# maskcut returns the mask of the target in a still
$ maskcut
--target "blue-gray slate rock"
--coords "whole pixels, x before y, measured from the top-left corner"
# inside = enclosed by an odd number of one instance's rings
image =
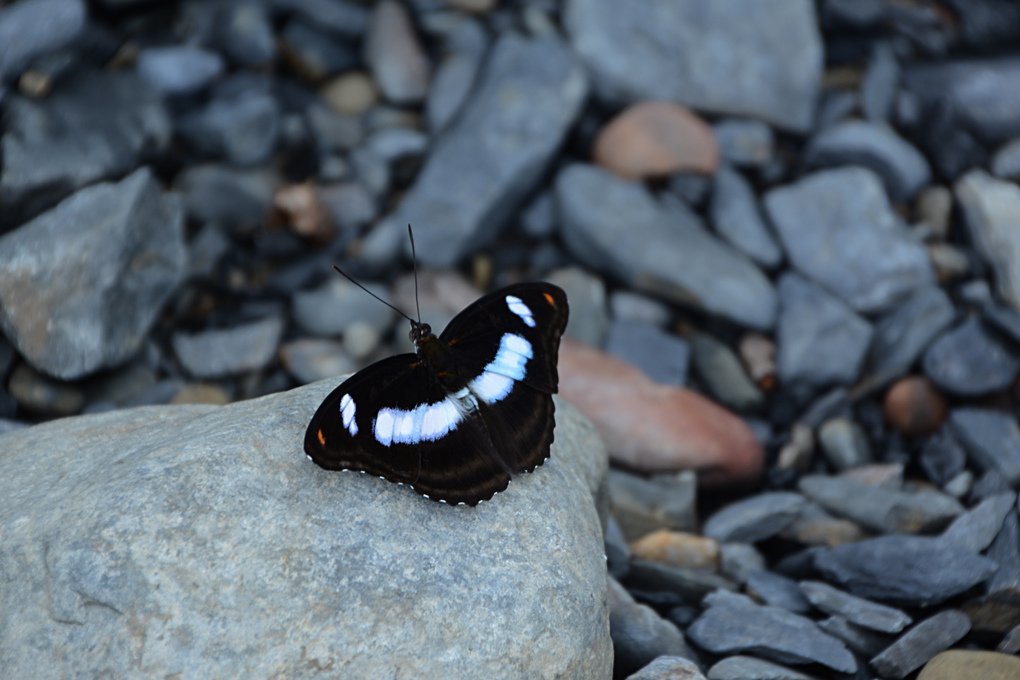
[[[764,167],[773,159],[775,140],[772,128],[761,120],[733,118],[727,118],[716,123],[712,128],[722,158],[737,166]]]
[[[616,666],[623,673],[639,670],[660,656],[676,656],[696,660],[697,656],[688,646],[682,632],[674,625],[661,617],[650,607],[636,602],[627,590],[610,576],[607,580],[608,592],[609,620]]]
[[[904,374],[937,336],[951,324],[954,317],[954,307],[946,294],[940,287],[932,285],[921,288],[912,293],[899,304],[880,318],[875,324],[873,337],[865,363],[865,373],[879,382],[889,381]]]
[[[811,168],[851,165],[859,165],[872,169],[881,177],[892,200],[897,203],[908,201],[931,180],[931,170],[925,158],[918,150],[887,126],[861,121],[847,121],[826,128],[812,139],[805,152],[804,162]]]
[[[649,378],[660,384],[680,386],[685,385],[690,357],[690,348],[687,342],[676,335],[669,333],[654,325],[633,321],[614,321],[609,327],[605,348],[607,352],[641,369]]]
[[[940,612],[923,621],[915,626],[885,650],[873,658],[869,663],[883,678],[901,679],[926,663],[937,654],[951,647],[962,639],[971,630],[971,621],[964,612],[950,609]]]
[[[850,384],[857,378],[872,335],[871,326],[842,301],[811,281],[795,273],[787,273],[779,281],[780,312],[777,331],[777,368],[780,381],[798,391],[816,389],[835,384]]]
[[[119,176],[137,167],[140,162],[161,152],[169,143],[172,132],[171,122],[159,95],[135,74],[128,72],[106,72],[84,71],[64,79],[50,96],[40,101],[16,95],[9,97],[5,107],[6,130],[2,140],[3,167],[0,173],[0,224],[16,224],[55,204],[73,191],[94,182]]]
[[[483,64],[490,42],[489,36],[478,21],[464,17],[458,16],[454,24],[443,31],[444,58],[435,67],[425,104],[425,116],[430,132],[437,133],[442,131],[451,121],[467,99]]]
[[[1003,145],[1003,146],[996,151],[991,163],[991,168],[992,172],[995,176],[1003,179],[1020,180],[1020,136]]]
[[[139,75],[158,91],[166,95],[183,95],[198,92],[222,75],[225,69],[224,59],[216,52],[192,45],[172,45],[146,48],[139,53],[136,66]]]
[[[972,553],[967,549],[936,537],[901,535],[892,534],[818,551],[814,556],[815,567],[830,581],[839,584],[854,594],[865,598],[896,602],[914,606],[927,606],[939,603],[980,584],[994,574],[998,567],[994,561]]]
[[[9,6],[0,11],[0,82],[14,79],[37,58],[55,51],[69,44],[83,32],[87,17],[85,4],[80,0],[26,0]]]
[[[765,198],[765,206],[789,259],[795,268],[841,297],[857,311],[868,312],[880,311],[891,306],[911,291],[934,281],[933,271],[926,251],[911,235],[892,210],[880,179],[871,171],[864,168],[849,167],[815,172],[792,184],[769,191]]]
[[[414,224],[418,261],[428,266],[449,266],[494,237],[545,172],[584,103],[588,88],[586,74],[574,54],[561,42],[551,38],[528,39],[508,33],[493,48],[477,88],[458,117],[435,143],[414,183],[394,213],[374,230],[371,239],[388,241],[376,259],[395,256],[406,243],[405,232],[407,223]]]
[[[319,80],[329,77],[340,72],[352,69],[360,64],[359,56],[353,44],[338,40],[336,36],[323,31],[299,18],[289,20],[280,35],[280,45],[285,48],[284,52],[298,71],[310,79]]]
[[[1008,348],[985,330],[979,318],[971,317],[955,328],[941,335],[925,352],[923,362],[924,373],[941,389],[956,395],[968,397],[980,396],[1008,388],[1013,382],[1020,367],[1020,361],[1012,355]]]
[[[719,510],[706,521],[703,530],[704,535],[722,542],[744,542],[751,543],[764,540],[779,533],[795,520],[805,505],[805,498],[799,494],[791,492],[766,492],[732,503]]]
[[[1017,493],[1007,492],[988,497],[956,518],[941,535],[942,539],[956,544],[976,554],[982,552],[991,545],[1002,528],[1007,515],[1016,505]]]
[[[899,92],[899,84],[901,72],[894,48],[888,42],[880,42],[874,46],[860,89],[861,108],[866,120],[875,123],[884,123],[889,120]]]
[[[305,332],[314,336],[336,336],[348,331],[355,323],[363,323],[376,330],[380,335],[390,327],[394,318],[393,310],[381,304],[349,281],[338,276],[333,276],[320,286],[296,293],[293,298],[292,312],[297,325]],[[389,292],[384,285],[365,280],[362,285],[384,299],[389,299]]]
[[[801,664],[818,663],[842,673],[854,673],[858,668],[853,656],[843,643],[823,632],[809,619],[776,607],[758,605],[746,596],[718,590],[705,598],[706,611],[688,628],[687,635],[696,645],[715,654],[726,655],[745,652],[765,657],[783,663]]]
[[[369,20],[369,11],[366,7],[351,0],[271,0],[270,4],[276,10],[294,13],[320,28],[347,38],[362,38],[368,28]]]
[[[701,672],[697,664],[692,661],[679,656],[672,656],[664,655],[656,659],[638,671],[628,676],[625,680],[705,680],[705,676]]]
[[[612,664],[601,528],[593,497],[605,475],[607,457],[593,428],[564,403],[557,404],[556,439],[549,462],[479,507],[451,507],[423,499],[408,489],[370,476],[324,471],[305,458],[300,446],[307,421],[338,379],[227,406],[152,407],[62,420],[1,436],[0,457],[6,473],[0,481],[0,523],[5,528],[0,570],[7,576],[0,640],[0,665],[10,677],[38,677],[42,658],[49,674],[71,676],[117,675],[251,677],[315,675],[319,677],[610,677]]]
[[[1020,231],[1017,227],[1017,216],[1020,212],[1020,187],[1015,183],[994,178],[981,170],[974,170],[957,181],[954,192],[961,207],[971,239],[979,253],[992,266],[997,289],[1001,296],[1015,307],[1020,307]]]
[[[980,470],[997,472],[1014,488],[1020,485],[1020,430],[1015,417],[1009,414],[989,409],[966,407],[952,410],[948,423],[950,430],[964,447],[970,459]]]
[[[605,283],[602,278],[578,267],[569,267],[550,273],[544,280],[559,286],[564,290],[570,303],[572,312],[564,333],[566,337],[572,338],[592,347],[599,347],[603,345],[610,321],[607,309]]]
[[[717,0],[708,4],[695,0],[677,0],[667,3],[620,3],[613,0],[570,0],[564,7],[564,23],[572,43],[593,73],[600,96],[616,104],[650,99],[672,101],[712,113],[756,117],[791,131],[804,132],[811,127],[821,82],[823,48],[812,1],[798,0],[769,5],[753,0]]]
[[[764,604],[781,608],[799,614],[805,614],[811,612],[811,605],[795,581],[774,572],[763,570],[758,570],[749,574],[745,584],[745,589],[748,594]]]
[[[271,315],[263,319],[227,328],[208,330],[192,334],[181,332],[175,333],[172,338],[174,352],[180,363],[189,374],[198,378],[216,378],[263,369],[276,355],[284,328],[284,322],[279,316]]]
[[[266,224],[271,208],[277,180],[271,173],[263,169],[242,169],[220,164],[196,164],[185,169],[176,177],[175,188],[181,192],[188,218],[201,223],[213,223],[234,232],[250,233]]]
[[[272,94],[269,80],[249,73],[241,73],[223,81],[215,87],[210,100],[201,108],[190,112],[179,121],[178,131],[196,151],[208,157],[221,158],[238,165],[253,165],[266,160],[276,147],[281,125],[281,108]]]
[[[762,216],[753,190],[749,182],[738,172],[724,165],[716,173],[710,208],[711,223],[715,230],[733,246],[761,265],[768,268],[777,266],[783,258],[783,253]]]
[[[848,621],[861,627],[885,633],[896,633],[902,630],[912,622],[912,618],[900,610],[873,602],[841,591],[825,583],[816,581],[802,581],[799,586],[807,599],[820,610],[828,614],[841,616]]]
[[[814,680],[816,676],[810,676],[774,663],[748,656],[737,655],[722,659],[710,668],[707,675],[708,680]]]
[[[42,372],[68,381],[124,362],[136,353],[160,310],[183,277],[186,267],[182,209],[178,197],[163,192],[149,170],[142,168],[118,183],[103,183],[82,189],[41,215],[0,239],[0,328],[23,357]]]
[[[596,270],[610,273],[634,288],[683,304],[688,304],[751,328],[767,330],[774,324],[777,304],[775,292],[770,282],[752,262],[707,232],[696,215],[679,202],[660,203],[640,184],[621,179],[595,166],[576,164],[563,169],[556,180],[555,192],[562,236],[569,250],[580,260]],[[654,247],[635,247],[635,244],[654,244]]]

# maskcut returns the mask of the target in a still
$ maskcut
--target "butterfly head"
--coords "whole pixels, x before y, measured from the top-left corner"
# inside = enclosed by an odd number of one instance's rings
[[[429,324],[417,322],[411,320],[411,328],[409,333],[409,337],[412,342],[418,349],[428,338],[432,337],[432,330]]]

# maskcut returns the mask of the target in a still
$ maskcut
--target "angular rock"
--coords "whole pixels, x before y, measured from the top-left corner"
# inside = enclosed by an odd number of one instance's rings
[[[792,184],[769,191],[765,197],[765,206],[787,254],[794,267],[841,297],[857,311],[872,312],[886,309],[915,289],[933,282],[933,273],[925,249],[911,237],[891,208],[880,180],[873,172],[863,168],[850,167],[815,172]]]
[[[876,633],[855,625],[840,616],[832,616],[817,623],[820,627],[825,632],[842,641],[853,651],[866,657],[873,657],[888,647],[891,641],[890,636]]]
[[[752,119],[723,119],[713,126],[715,136],[722,158],[737,166],[763,167],[772,160],[774,151],[774,134],[771,127],[761,121]]]
[[[660,6],[647,5],[625,6],[610,0],[572,0],[564,7],[564,23],[573,45],[595,75],[600,95],[615,103],[643,100],[672,101],[710,112],[760,118],[788,130],[803,132],[810,128],[820,84],[823,54],[813,3],[802,1],[784,3],[781,8],[764,6],[752,0],[726,0],[705,5],[694,0],[684,0]],[[629,39],[639,34],[643,40]]]
[[[798,390],[808,391],[834,384],[850,384],[856,379],[872,334],[871,326],[842,302],[819,286],[795,273],[787,273],[779,281],[780,311],[777,333],[778,355],[778,373],[781,382]]]
[[[873,486],[842,477],[831,477],[819,475],[807,475],[799,481],[798,488],[804,495],[836,514],[846,517],[870,529],[885,533],[918,533],[942,528],[964,511],[962,507],[954,498],[936,491],[923,491],[912,492]]]
[[[784,530],[782,536],[806,545],[835,546],[858,541],[865,537],[865,531],[857,524],[847,520],[835,517],[813,502],[809,502],[791,525]]]
[[[756,605],[745,596],[719,591],[706,598],[707,609],[689,628],[687,633],[692,642],[713,653],[726,655],[734,653],[748,652],[786,663],[801,664],[815,662],[842,673],[853,673],[858,668],[854,657],[840,641],[820,631],[811,620],[776,607]]]
[[[27,0],[7,7],[0,11],[0,44],[3,48],[0,52],[0,83],[16,78],[35,59],[56,51],[70,43],[82,33],[85,28],[87,14],[85,4],[80,0]]]
[[[860,121],[846,121],[825,129],[813,138],[806,151],[804,161],[808,166],[816,168],[849,165],[857,165],[869,168],[881,177],[893,202],[902,203],[913,198],[916,193],[931,180],[931,171],[924,156],[908,142],[897,135],[887,126]]]
[[[784,576],[768,571],[760,570],[750,574],[745,584],[745,588],[748,594],[767,605],[781,608],[799,614],[805,614],[811,611],[811,605],[796,582]]]
[[[770,492],[757,495],[728,505],[711,516],[706,522],[703,529],[705,535],[724,542],[732,541],[753,543],[764,540],[779,533],[794,520],[805,504],[804,498],[799,494],[788,492]]]
[[[626,321],[636,321],[661,327],[667,325],[672,317],[672,313],[666,305],[656,300],[641,294],[632,292],[625,289],[618,289],[609,295],[609,304],[612,317],[617,320]]]
[[[949,421],[950,430],[963,445],[973,463],[983,471],[996,471],[1007,480],[1010,486],[1016,487],[1020,482],[1020,429],[1015,418],[1002,412],[977,408],[960,408],[952,411]]]
[[[812,680],[813,677],[776,664],[749,656],[735,655],[721,660],[710,668],[707,676],[708,680]]]
[[[1017,495],[1011,492],[988,497],[955,519],[941,535],[942,539],[955,544],[976,554],[982,552],[991,545],[1002,528],[1008,513],[1016,505]]]
[[[281,125],[281,113],[279,105],[271,92],[268,80],[244,72],[220,83],[214,90],[211,98],[203,107],[184,116],[179,122],[178,131],[197,151],[204,155],[223,158],[231,163],[239,165],[253,165],[266,160],[276,147]]]
[[[819,443],[828,461],[836,470],[841,471],[856,468],[872,461],[871,451],[866,436],[860,426],[847,418],[833,418],[823,423],[818,432]]]
[[[987,584],[987,592],[994,597],[999,594],[1005,595],[1004,599],[1016,606],[1017,598],[1020,593],[1020,522],[1017,511],[1011,510],[1007,514],[1000,530],[988,550],[986,556],[998,564],[998,569]]]
[[[478,21],[461,17],[451,29],[445,32],[445,45],[447,53],[437,65],[429,89],[425,106],[425,117],[429,128],[434,134],[442,131],[454,118],[468,97],[488,50],[490,38]]]
[[[1016,180],[1020,179],[1020,136],[1004,145],[996,152],[992,160],[991,167],[992,173],[997,177],[1003,179]]]
[[[998,567],[994,562],[940,539],[922,536],[888,535],[820,551],[814,557],[815,567],[829,579],[861,597],[924,606],[939,603],[971,588],[992,576]]]
[[[183,240],[183,215],[178,198],[164,194],[148,169],[140,169],[120,182],[99,184],[81,190],[17,230],[0,238],[0,326],[21,355],[40,371],[65,380],[76,379],[100,369],[124,362],[137,351],[161,308],[181,280],[185,270],[185,246]]]
[[[680,386],[686,383],[690,350],[688,343],[677,336],[666,332],[655,326],[631,321],[623,322],[617,321],[610,325],[605,346],[609,353],[639,368],[656,383]]]
[[[37,101],[12,94],[5,103],[5,133],[2,139],[3,168],[0,172],[0,205],[4,206],[0,224],[16,224],[50,206],[77,189],[98,181],[122,175],[137,167],[138,163],[161,152],[169,143],[172,131],[171,122],[157,93],[134,74],[126,72],[98,72],[85,70],[68,76],[48,98]]]
[[[369,28],[370,14],[366,7],[351,0],[271,0],[272,6],[279,10],[292,12],[313,24],[338,35],[350,38],[361,38]]]
[[[563,238],[568,248],[576,257],[596,270],[608,272],[635,288],[727,318],[741,325],[763,330],[771,327],[775,319],[776,295],[767,278],[748,260],[706,232],[695,214],[681,204],[661,204],[640,184],[622,180],[596,167],[577,164],[567,167],[557,176],[555,193]],[[627,245],[635,243],[655,243],[656,248],[634,248]],[[727,286],[718,285],[720,280],[726,280]]]
[[[593,431],[566,404],[557,404],[556,440],[551,461],[483,506],[455,508],[427,501],[405,488],[369,476],[325,471],[304,458],[299,445],[311,413],[335,385],[333,380],[228,406],[151,407],[57,421],[3,436],[2,462],[8,472],[0,482],[0,517],[5,533],[0,569],[14,578],[5,590],[4,669],[12,677],[37,677],[41,655],[50,674],[94,676],[113,668],[126,675],[166,675],[192,667],[210,675],[264,677],[281,671],[335,677],[392,677],[407,673],[421,677],[520,676],[609,677],[612,667],[601,529],[592,498],[605,474],[605,455]],[[522,531],[512,541],[492,540],[509,525]],[[422,655],[421,649],[456,648],[457,655]],[[336,510],[350,508],[357,521],[338,523]]]
[[[762,393],[751,380],[737,356],[728,346],[706,333],[693,333],[689,338],[694,368],[700,381],[714,398],[723,404],[740,412],[754,411],[761,407],[764,400]]]
[[[18,406],[32,413],[55,417],[62,417],[80,413],[85,403],[85,396],[82,390],[76,386],[56,381],[38,373],[26,364],[21,364],[11,371],[7,384],[10,398],[14,399]]]
[[[610,575],[617,579],[621,578],[629,570],[631,555],[630,548],[619,524],[614,516],[610,514],[607,519],[604,537],[604,545],[606,554],[607,568]]]
[[[930,660],[921,671],[918,680],[956,680],[962,677],[980,678],[984,680],[1012,680],[1020,675],[1020,659],[1014,655],[976,650],[949,650],[940,653]]]
[[[745,543],[725,543],[720,546],[720,561],[719,570],[726,577],[740,584],[745,584],[752,573],[764,570],[766,566],[764,557],[753,545]]]
[[[940,486],[944,486],[951,480],[962,472],[966,463],[966,453],[960,444],[947,428],[943,428],[924,445],[918,462],[931,481]]]
[[[248,233],[264,225],[268,220],[275,188],[275,181],[272,175],[262,170],[243,170],[224,165],[211,165],[194,165],[185,169],[177,176],[176,187],[182,194],[186,211],[190,218],[202,223],[211,222],[233,231]]]
[[[626,680],[705,680],[705,677],[694,662],[679,656],[661,656],[640,670],[628,676]]]
[[[878,320],[874,327],[874,334],[865,364],[865,371],[878,383],[904,374],[935,338],[950,325],[954,317],[953,305],[943,290],[936,286],[927,286],[917,290]]]
[[[978,396],[1007,388],[1014,380],[1020,367],[1020,361],[1010,353],[1009,349],[985,331],[979,319],[972,317],[959,326],[945,333],[929,347],[924,356],[923,365],[926,375],[942,389],[960,396]]]
[[[893,47],[888,43],[883,42],[875,45],[872,51],[867,70],[862,81],[860,94],[862,110],[866,119],[873,123],[884,123],[890,119],[899,89],[900,67]]]
[[[175,333],[172,339],[175,354],[189,375],[200,378],[217,378],[260,369],[266,366],[275,356],[284,327],[283,320],[275,315],[260,320],[224,329],[209,330],[193,334]]]
[[[715,230],[733,246],[764,267],[774,268],[782,261],[783,254],[760,212],[754,192],[749,182],[738,172],[725,166],[716,171],[710,211],[711,223]]]
[[[610,665],[623,674],[639,670],[661,656],[678,656],[693,660],[697,658],[686,642],[683,634],[677,627],[660,617],[648,606],[637,603],[625,589],[611,577],[607,579],[610,633],[612,637],[611,655],[615,651],[615,666],[610,659]]]
[[[685,472],[671,477],[661,476],[646,479],[618,470],[611,470],[608,477],[610,507],[613,515],[617,519],[625,537],[632,542],[650,533],[663,528],[681,531],[693,531],[696,527],[695,508],[696,494],[695,477],[693,473]]]
[[[408,12],[402,4],[393,0],[383,0],[374,6],[365,39],[364,56],[381,91],[386,98],[397,104],[413,104],[422,100],[427,92],[429,81],[429,65],[427,56],[418,39]]]
[[[964,613],[957,610],[947,610],[938,613],[915,626],[882,653],[871,659],[870,664],[883,678],[893,678],[899,680],[924,664],[937,654],[948,648],[963,638],[969,631],[971,627],[970,621]]]
[[[997,289],[1001,296],[1015,307],[1020,307],[1020,230],[1016,229],[1017,215],[1020,211],[1020,188],[1014,183],[993,178],[983,171],[975,170],[962,177],[955,185],[954,192],[963,212],[970,236],[978,251],[993,268]]]
[[[897,633],[913,622],[911,618],[902,611],[845,593],[824,583],[815,581],[803,581],[799,584],[801,590],[811,604],[827,614],[838,615],[850,622],[867,629],[885,633]]]
[[[136,68],[140,76],[156,90],[166,95],[182,95],[198,92],[220,76],[225,71],[225,62],[218,53],[191,45],[175,45],[162,47],[150,47],[139,52]]]

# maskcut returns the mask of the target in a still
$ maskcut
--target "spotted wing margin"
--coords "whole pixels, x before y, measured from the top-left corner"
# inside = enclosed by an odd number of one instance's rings
[[[329,394],[311,420],[305,436],[304,449],[315,463],[326,469],[360,471],[406,485],[433,500],[474,505],[505,489],[509,483],[511,469],[497,450],[490,433],[478,411],[466,415],[455,428],[433,441],[382,444],[375,435],[374,424],[381,408],[410,411],[422,405],[439,403],[450,396],[415,354],[403,354],[382,360],[358,372]],[[346,428],[341,407],[346,395],[354,405],[354,412]]]

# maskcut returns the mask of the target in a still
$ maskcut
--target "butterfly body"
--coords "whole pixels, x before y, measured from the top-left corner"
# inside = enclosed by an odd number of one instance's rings
[[[564,292],[550,283],[517,284],[484,296],[456,316],[438,338],[427,324],[411,321],[410,337],[417,351],[384,359],[353,375],[326,398],[307,427],[304,450],[313,461],[325,469],[363,471],[413,488],[430,499],[453,504],[475,504],[506,488],[513,475],[531,471],[547,459],[553,438],[554,408],[551,395],[558,389],[556,362],[560,337],[567,322],[568,306]]]

